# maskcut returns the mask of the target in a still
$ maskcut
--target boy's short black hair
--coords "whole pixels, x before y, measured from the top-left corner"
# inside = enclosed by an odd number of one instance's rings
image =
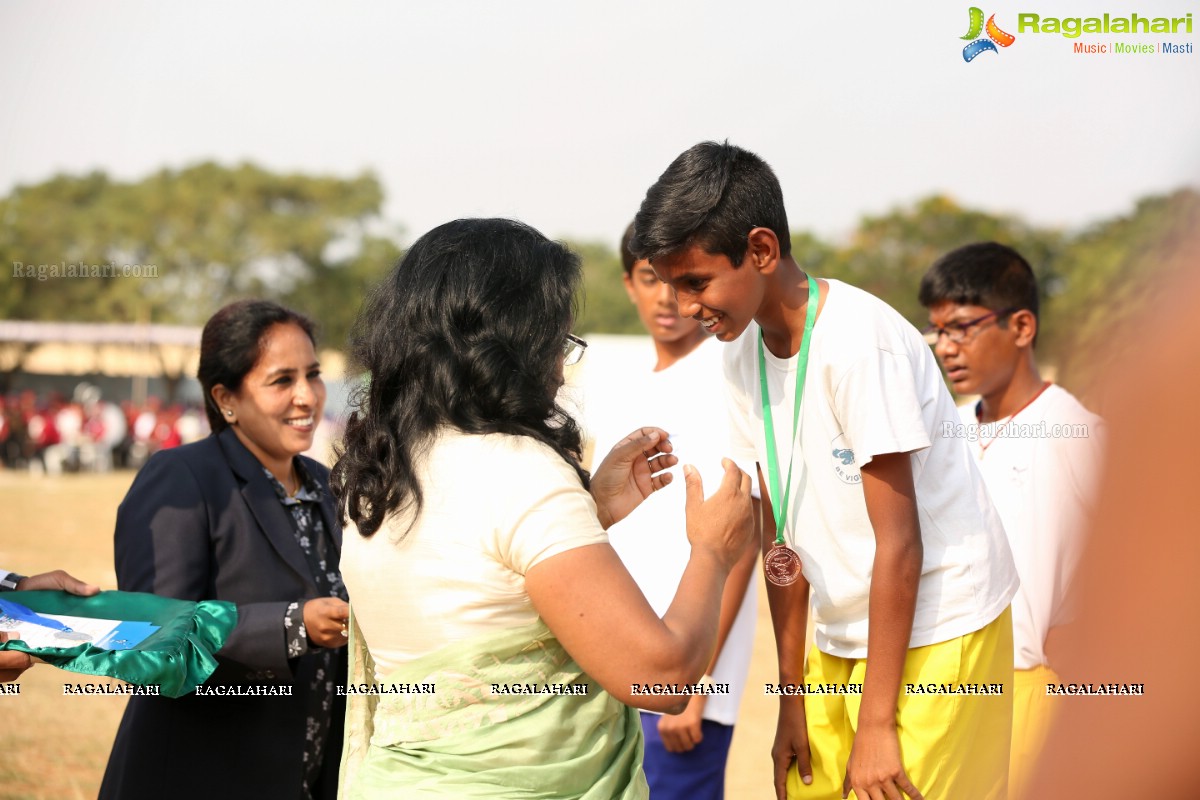
[[[963,246],[944,255],[935,262],[921,279],[918,299],[926,309],[941,302],[980,306],[996,311],[1005,309],[1028,310],[1037,318],[1039,311],[1039,296],[1036,278],[1028,262],[1013,248],[994,242],[983,242]]]
[[[636,216],[630,250],[636,258],[653,260],[698,244],[708,253],[726,255],[736,268],[743,260],[748,244],[747,234],[755,227],[770,228],[778,238],[781,257],[790,255],[790,237],[780,184],[770,166],[755,154],[730,144],[709,141],[698,144],[678,156],[648,191]]]
[[[624,272],[628,276],[632,276],[633,265],[639,260],[634,255],[631,249],[631,241],[634,235],[635,229],[634,223],[631,222],[627,227],[621,239],[620,246],[620,255]]]

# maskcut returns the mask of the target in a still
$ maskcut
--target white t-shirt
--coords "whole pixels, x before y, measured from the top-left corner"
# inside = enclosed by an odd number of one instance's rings
[[[1103,420],[1089,411],[1067,391],[1053,384],[1016,416],[978,426],[975,402],[960,408],[963,427],[955,432],[967,441],[1002,520],[1022,584],[1012,602],[1015,667],[1024,670],[1048,663],[1043,645],[1050,628],[1069,622],[1068,596],[1083,547],[1088,508],[1093,497],[1106,434]]]
[[[1018,579],[1004,531],[964,441],[940,435],[942,421],[958,422],[957,412],[932,353],[916,329],[884,302],[848,284],[830,279],[828,295],[813,332],[792,477],[793,486],[786,528],[789,542],[802,559],[804,576],[810,584],[817,647],[839,657],[860,658],[867,656],[869,594],[875,549],[874,531],[867,513],[859,469],[876,455],[910,452],[924,553],[910,648],[946,641],[982,628],[1002,613],[1015,593]],[[757,460],[768,475],[757,357],[760,328],[754,322],[726,351],[725,368],[735,449],[740,456]],[[779,360],[764,347],[770,400],[776,434],[781,483],[786,478],[793,437],[792,414],[798,356]]]
[[[722,348],[716,341],[704,340],[697,349],[665,370],[654,372],[653,347],[645,340],[638,362],[622,361],[620,370],[605,369],[590,348],[581,382],[581,405],[584,428],[595,443],[595,462],[599,462],[617,442],[639,427],[653,425],[667,430],[681,464],[691,463],[700,471],[706,494],[713,494],[723,478],[722,457],[731,457],[724,398],[720,389],[722,378]],[[685,523],[685,486],[680,467],[675,467],[673,483],[649,496],[631,515],[608,529],[610,542],[659,617],[669,609],[690,556]],[[711,675],[717,684],[730,684],[730,693],[709,695],[703,718],[734,726],[747,677],[756,624],[757,599],[754,587],[749,586]],[[753,475],[753,462],[741,465]]]
[[[525,589],[525,573],[542,560],[576,547],[609,541],[597,518],[595,504],[571,466],[550,448],[530,438],[503,434],[469,435],[447,429],[440,434],[419,467],[424,503],[418,523],[408,531],[408,515],[390,518],[372,537],[363,538],[351,524],[344,533],[341,568],[357,621],[370,648],[379,680],[401,665],[454,642],[536,622],[538,615]]]

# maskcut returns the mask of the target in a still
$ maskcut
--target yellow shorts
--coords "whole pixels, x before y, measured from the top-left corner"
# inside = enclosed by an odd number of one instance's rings
[[[1007,608],[998,618],[981,629],[950,641],[909,649],[903,672],[897,711],[897,724],[902,761],[907,776],[927,800],[1002,800],[1006,799],[1013,714],[1013,647],[1011,613]],[[840,800],[861,702],[861,694],[808,694],[804,697],[814,783],[804,786],[794,764],[788,774],[787,797],[808,800]],[[862,685],[868,660],[840,658],[812,648],[806,661],[805,680],[808,685]],[[943,693],[961,687],[972,693]]]
[[[1062,679],[1049,667],[1044,665],[1025,670],[1016,670],[1014,674],[1014,695],[1013,728],[1009,774],[1010,794],[1011,798],[1021,798],[1058,710],[1056,697],[1046,695],[1046,684],[1059,684]]]

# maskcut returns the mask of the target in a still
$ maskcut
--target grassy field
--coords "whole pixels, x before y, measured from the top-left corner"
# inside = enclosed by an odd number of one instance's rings
[[[63,696],[62,683],[72,681],[72,675],[43,665],[23,674],[20,695],[0,695],[0,750],[6,762],[0,786],[0,800],[84,800],[95,797],[125,701],[117,696]],[[0,471],[0,508],[4,509],[3,534],[0,544],[0,567],[28,574],[60,567],[105,589],[116,587],[112,563],[112,534],[116,509],[134,475],[130,473],[42,478]],[[761,575],[756,582],[760,600],[758,627],[748,684],[732,746],[726,790],[731,800],[772,797],[769,752],[774,733],[776,704],[763,694],[763,684],[775,681],[776,671],[773,641]]]
[[[112,742],[126,700],[110,696],[63,696],[63,683],[72,681],[72,675],[44,665],[27,671],[20,680],[21,695],[0,695],[0,751],[6,755],[5,776],[0,782],[0,800],[87,800],[96,796]],[[38,478],[22,473],[0,472],[0,508],[4,508],[3,537],[0,541],[0,566],[26,574],[61,568],[108,589],[116,586],[112,563],[112,534],[117,506],[132,479],[132,473]]]

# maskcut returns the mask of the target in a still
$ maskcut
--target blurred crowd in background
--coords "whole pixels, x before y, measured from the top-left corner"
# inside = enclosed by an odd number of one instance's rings
[[[210,432],[202,407],[190,404],[165,404],[157,397],[152,396],[139,406],[128,400],[113,403],[103,398],[98,387],[83,381],[69,397],[55,391],[40,393],[28,389],[3,395],[3,412],[0,416],[0,461],[5,469],[22,469],[56,476],[65,472],[107,472],[114,469],[139,468],[150,455],[160,450],[199,440]]]
[[[117,469],[139,469],[149,457],[160,450],[198,441],[211,432],[203,407],[193,402],[167,403],[152,394],[140,405],[127,399],[116,401],[105,399],[97,386],[81,381],[69,396],[57,391],[19,390],[0,396],[0,470],[26,470],[35,474],[56,475],[81,472],[107,472]],[[331,463],[331,447],[342,427],[336,414],[342,403],[327,410],[308,455],[326,464]]]

